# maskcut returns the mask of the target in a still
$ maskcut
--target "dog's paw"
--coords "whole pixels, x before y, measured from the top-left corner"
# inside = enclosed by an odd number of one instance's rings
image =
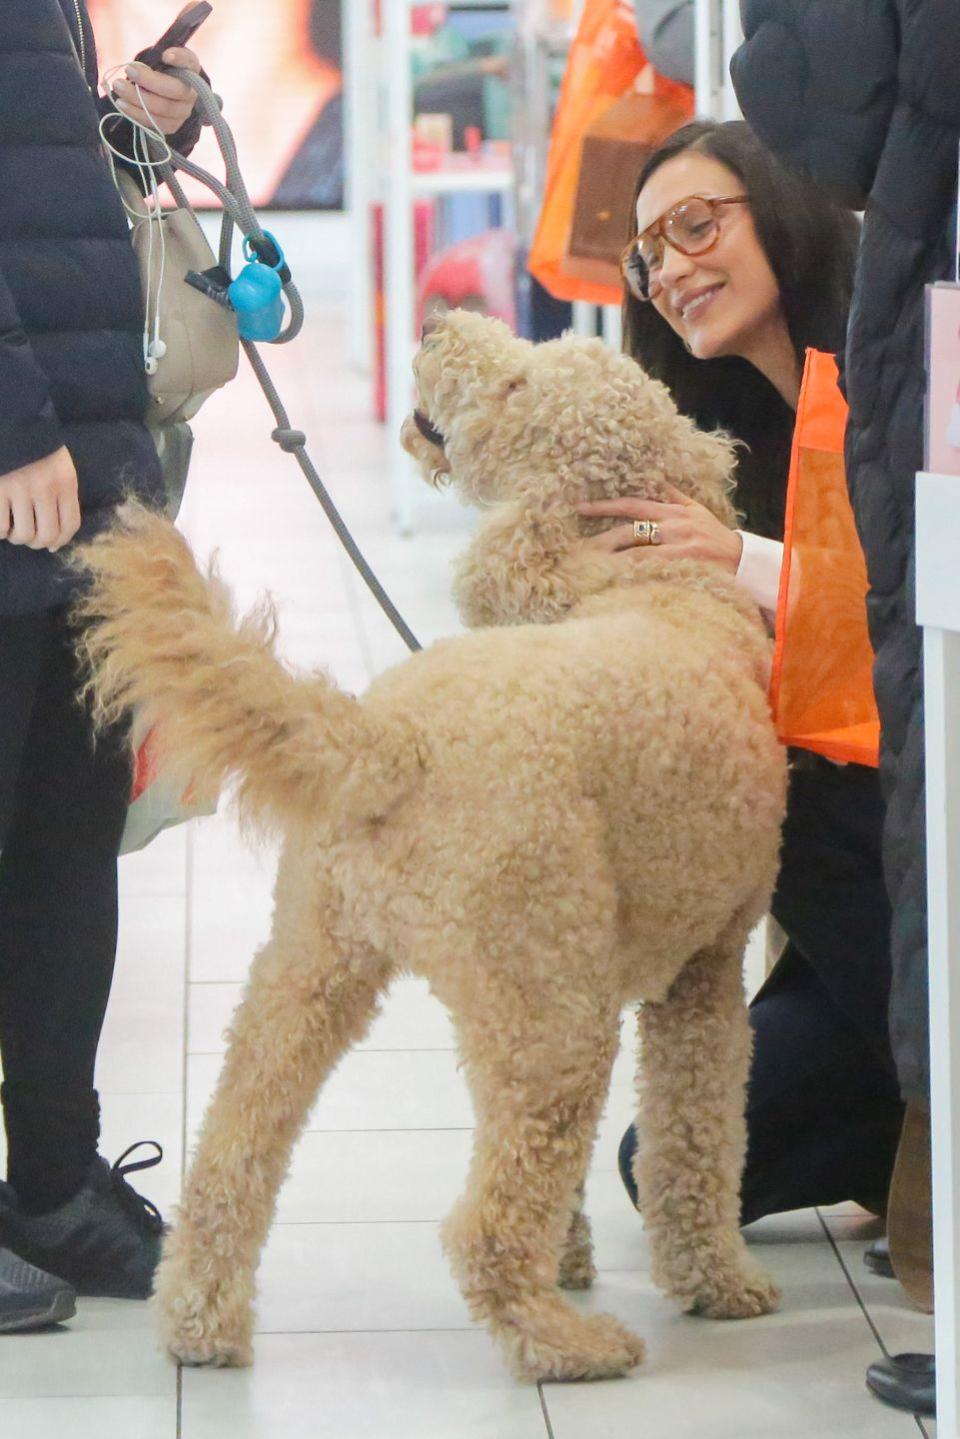
[[[174,1360],[187,1366],[196,1367],[204,1366],[215,1367],[247,1367],[253,1363],[252,1345],[246,1341],[231,1342],[220,1339],[201,1339],[168,1335],[166,1339],[167,1351]]]
[[[742,1319],[759,1317],[777,1310],[780,1298],[780,1291],[770,1275],[758,1268],[751,1268],[749,1272],[732,1274],[727,1282],[711,1286],[710,1293],[699,1295],[690,1308],[690,1312],[712,1319]]]
[[[564,1302],[552,1312],[511,1327],[512,1333],[500,1335],[505,1340],[512,1369],[518,1378],[531,1381],[552,1380],[589,1380],[622,1376],[642,1362],[646,1353],[643,1341],[629,1329],[610,1315],[583,1316]]]
[[[165,1347],[173,1358],[190,1366],[245,1367],[252,1362],[252,1341],[253,1321],[251,1284],[240,1271],[234,1270],[227,1280],[220,1281],[208,1274],[199,1280],[169,1240],[155,1278],[155,1312],[160,1336]]]

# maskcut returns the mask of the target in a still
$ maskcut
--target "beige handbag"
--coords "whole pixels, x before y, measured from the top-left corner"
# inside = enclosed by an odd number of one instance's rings
[[[160,221],[151,221],[145,200],[132,175],[118,166],[113,173],[131,223],[131,241],[140,267],[147,318],[159,315],[159,333],[166,350],[156,363],[156,371],[146,377],[151,400],[145,423],[152,429],[191,419],[210,395],[236,377],[239,360],[239,340],[235,314],[186,283],[185,277],[190,270],[200,273],[215,266],[217,261],[194,213],[180,205],[162,210]],[[158,227],[163,226],[163,244],[161,249]]]
[[[103,151],[131,226],[131,241],[139,264],[147,321],[160,314],[159,333],[166,350],[147,379],[151,402],[145,421],[154,435],[170,494],[176,494],[175,515],[181,495],[193,438],[185,424],[213,392],[235,378],[239,362],[239,339],[235,315],[186,283],[188,271],[204,272],[218,263],[198,221],[186,202],[160,212],[165,241],[161,249],[155,227],[151,256],[150,211],[132,173],[116,165],[107,145]],[[86,83],[85,65],[71,30],[68,34],[77,63]]]

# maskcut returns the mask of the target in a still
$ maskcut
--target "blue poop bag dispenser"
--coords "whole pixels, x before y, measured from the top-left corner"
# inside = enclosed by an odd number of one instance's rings
[[[245,340],[269,342],[277,338],[283,326],[284,313],[282,293],[284,278],[289,278],[290,273],[280,246],[269,232],[263,232],[268,244],[249,236],[244,237],[243,252],[247,263],[230,285],[227,294],[237,316],[239,335]]]

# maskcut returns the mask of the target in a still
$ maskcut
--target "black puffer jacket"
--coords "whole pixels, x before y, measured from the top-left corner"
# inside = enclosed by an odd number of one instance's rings
[[[143,306],[139,276],[124,215],[99,144],[98,121],[106,102],[96,100],[97,67],[93,36],[83,7],[72,0],[2,0],[0,7],[0,475],[52,453],[65,443],[78,470],[84,537],[101,525],[122,493],[131,490],[148,501],[159,496],[161,483],[154,445],[142,423],[147,402],[142,355]],[[0,616],[41,611],[65,600],[72,581],[62,557],[0,542]],[[180,145],[196,139],[196,125],[175,137]],[[74,47],[85,55],[87,75],[81,74]]]
[[[844,368],[850,415],[846,455],[850,490],[870,576],[869,623],[876,654],[875,685],[883,730],[881,776],[887,801],[884,861],[893,908],[891,1029],[904,1096],[924,1100],[929,1088],[921,636],[915,623],[914,478],[923,460],[924,284],[951,276],[960,116],[960,3],[956,0],[741,0],[746,40],[731,65],[734,84],[747,119],[774,151],[848,204],[866,211]]]

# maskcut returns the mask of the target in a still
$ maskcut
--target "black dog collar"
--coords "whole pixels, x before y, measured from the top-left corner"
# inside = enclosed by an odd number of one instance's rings
[[[413,419],[421,435],[430,443],[440,448],[444,448],[445,444],[444,436],[431,423],[427,416],[420,409],[415,409],[413,413]]]

